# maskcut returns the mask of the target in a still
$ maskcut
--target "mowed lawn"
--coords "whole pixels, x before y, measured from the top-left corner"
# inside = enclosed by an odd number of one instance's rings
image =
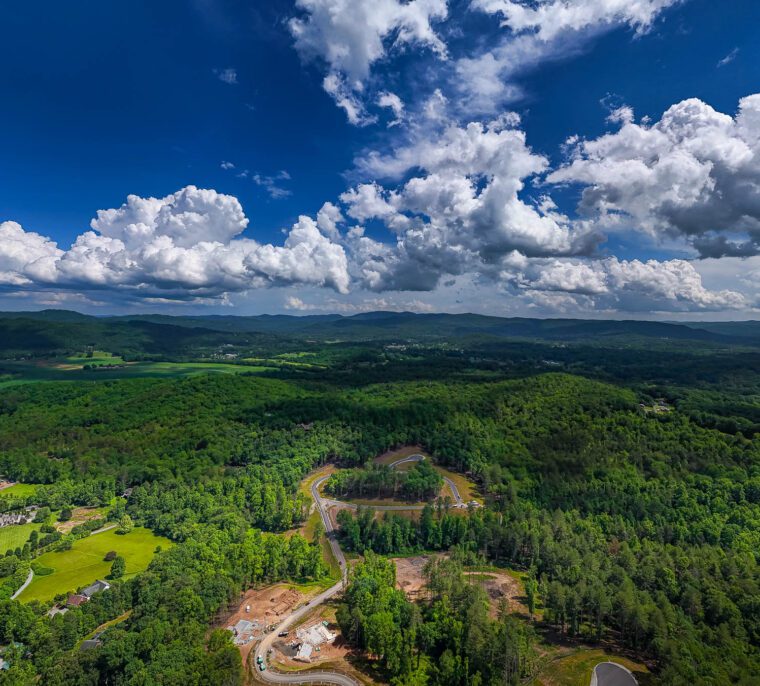
[[[99,579],[105,579],[110,572],[111,563],[104,561],[105,554],[113,550],[126,559],[126,578],[141,572],[147,568],[154,555],[156,547],[160,545],[165,549],[173,544],[167,539],[156,535],[146,528],[136,528],[126,535],[117,535],[114,529],[76,541],[70,551],[46,553],[35,560],[37,566],[54,569],[54,573],[43,576],[35,575],[32,582],[18,598],[25,602],[36,600],[47,601],[62,593],[72,592]]]
[[[40,528],[41,524],[29,523],[31,524],[11,525],[0,528],[0,555],[4,555],[7,550],[19,547],[23,548],[24,544],[27,542],[32,531]]]
[[[31,484],[17,483],[12,486],[0,490],[0,498],[7,497],[26,497],[35,494],[38,487],[36,484]]]

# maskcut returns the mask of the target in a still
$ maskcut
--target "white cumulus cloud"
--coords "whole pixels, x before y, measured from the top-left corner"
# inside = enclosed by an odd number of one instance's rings
[[[91,223],[92,230],[79,235],[69,250],[62,250],[51,240],[24,229],[13,221],[0,224],[0,282],[7,287],[18,286],[57,289],[109,289],[129,292],[132,297],[174,299],[222,298],[228,293],[264,287],[303,284],[328,287],[344,293],[349,289],[348,263],[344,248],[323,234],[311,218],[302,215],[290,230],[282,247],[240,237],[249,223],[237,199],[214,191],[189,186],[163,198],[146,198],[130,195],[120,208],[99,211]]]
[[[447,11],[447,0],[296,0],[296,6],[303,14],[290,20],[289,27],[299,53],[307,59],[320,58],[327,66],[327,74],[323,83],[325,89],[345,111],[350,123],[362,125],[375,121],[366,112],[360,96],[373,64],[386,56],[388,51],[414,45],[429,49],[441,56],[446,55],[446,46],[433,28],[434,22],[446,19]]]
[[[603,224],[625,223],[660,237],[686,237],[703,256],[737,255],[742,256],[760,253],[760,93],[742,98],[736,116],[720,113],[699,99],[685,100],[670,107],[657,123],[635,122],[631,116],[622,119],[619,130],[592,140],[579,140],[573,145],[570,160],[548,176],[548,182],[581,184],[583,188],[580,210]]]

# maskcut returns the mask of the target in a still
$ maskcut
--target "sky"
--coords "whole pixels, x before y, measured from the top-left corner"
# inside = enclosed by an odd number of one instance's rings
[[[760,39],[760,4],[753,0],[335,0],[164,0],[160,3],[82,0],[72,3],[35,0],[0,10],[0,309],[68,308],[90,313],[161,312],[172,314],[351,313],[374,310],[472,312],[508,316],[731,320],[757,318],[760,310]]]

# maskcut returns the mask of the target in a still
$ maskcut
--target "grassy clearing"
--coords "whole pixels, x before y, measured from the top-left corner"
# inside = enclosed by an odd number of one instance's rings
[[[209,373],[242,374],[254,374],[273,370],[277,367],[246,365],[217,362],[147,362],[127,363],[121,367],[108,367],[109,364],[116,364],[116,358],[111,358],[111,363],[102,359],[95,369],[82,369],[80,364],[66,363],[56,366],[25,363],[4,363],[4,367],[13,372],[13,378],[0,380],[0,389],[26,383],[48,381],[84,381],[109,380],[125,378],[157,378],[191,376]],[[91,360],[85,364],[95,364]]]
[[[423,454],[427,459],[431,459],[428,453],[427,453],[418,446],[405,446],[403,447],[389,451],[375,458],[374,462],[387,465],[399,460],[415,454]],[[411,462],[409,466],[414,466]]]
[[[51,575],[36,577],[18,599],[25,602],[33,600],[49,601],[59,594],[70,592],[89,584],[100,578],[106,578],[110,571],[111,563],[104,560],[106,553],[113,550],[126,559],[126,579],[145,570],[153,557],[156,546],[168,547],[173,544],[167,539],[157,536],[146,528],[137,528],[123,537],[111,530],[79,540],[69,551],[47,553],[36,559],[37,564],[55,570]]]
[[[641,685],[648,682],[648,670],[644,665],[598,648],[580,648],[571,654],[551,661],[543,668],[538,676],[531,682],[531,686],[589,686],[594,667],[601,662],[612,661],[629,668]]]
[[[0,555],[4,554],[8,549],[13,550],[18,547],[23,547],[28,540],[32,531],[40,528],[41,524],[28,524],[12,525],[0,528]]]
[[[85,365],[96,366],[102,366],[124,364],[124,360],[119,356],[114,356],[112,353],[104,351],[94,351],[91,355],[84,353],[64,358],[64,364],[69,365],[73,365],[78,368],[80,368]]]
[[[39,486],[35,484],[26,484],[19,483],[4,489],[0,490],[0,499],[7,496],[18,497],[27,497],[35,494]]]
[[[478,497],[475,484],[469,479],[463,475],[444,468],[439,465],[435,464],[435,469],[443,476],[451,480],[456,486],[463,501],[467,503],[473,500],[483,503],[482,498]],[[450,490],[445,483],[442,492],[442,497],[451,496]]]

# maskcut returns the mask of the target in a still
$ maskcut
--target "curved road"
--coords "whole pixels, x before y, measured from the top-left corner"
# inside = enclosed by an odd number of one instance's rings
[[[447,477],[441,475],[444,481],[452,492],[456,505],[460,507],[464,505],[463,501],[457,487],[453,481]],[[393,468],[401,464],[411,462],[420,462],[425,460],[425,456],[421,454],[414,454],[395,461],[389,464],[389,468]],[[384,508],[375,508],[378,509],[386,509]]]
[[[629,670],[621,665],[613,662],[603,662],[596,665],[594,669],[591,681],[591,686],[637,686],[637,681]]]
[[[330,476],[325,476],[315,480],[311,486],[311,494],[319,511],[330,547],[341,568],[341,581],[314,598],[310,602],[293,612],[277,625],[275,629],[265,636],[256,648],[255,657],[260,657],[266,662],[268,653],[279,633],[287,630],[314,609],[341,591],[347,578],[347,566],[345,557],[337,541],[336,533],[326,509],[331,504],[358,510],[358,505],[336,500],[326,499],[321,496],[319,488]],[[263,672],[259,671],[258,667],[255,663],[252,668],[259,679],[267,682],[281,684],[302,684],[327,683],[342,686],[359,686],[355,680],[339,672],[318,671],[288,674],[274,671],[269,669]],[[452,480],[444,476],[443,479],[451,491],[457,506],[462,507],[464,504],[457,487]],[[388,467],[393,468],[401,464],[411,462],[420,462],[426,458],[421,454],[415,454],[392,462]],[[372,506],[372,509],[384,511],[421,509],[425,506]]]
[[[12,594],[11,599],[12,600],[16,599],[29,585],[33,578],[33,571],[34,570],[30,569],[26,579],[19,589]]]
[[[331,549],[341,568],[341,581],[314,598],[307,604],[296,610],[286,618],[272,631],[264,637],[257,647],[255,653],[256,657],[260,657],[266,662],[268,650],[272,647],[278,633],[286,630],[301,619],[312,610],[340,592],[343,587],[347,574],[347,567],[345,557],[337,542],[335,530],[326,510],[326,502],[320,497],[319,488],[328,477],[326,476],[314,481],[311,487],[311,493],[320,514]],[[268,669],[262,673],[254,663],[253,667],[258,678],[271,683],[284,684],[305,684],[322,683],[337,684],[341,686],[357,686],[357,681],[343,674],[336,672],[318,671],[289,674],[272,671]]]

